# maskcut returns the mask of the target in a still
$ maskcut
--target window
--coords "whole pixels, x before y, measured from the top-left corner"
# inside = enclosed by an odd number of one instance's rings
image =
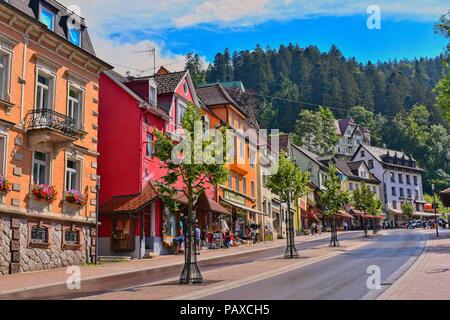
[[[377,187],[375,186],[373,186],[373,193],[375,194],[377,191]]]
[[[240,181],[239,176],[237,176],[235,177],[235,181],[236,191],[239,192],[240,192],[240,187],[239,183]]]
[[[400,190],[400,197],[404,197],[404,189],[402,188],[398,189]]]
[[[410,175],[406,175],[406,180],[407,184],[411,184]]]
[[[210,124],[209,117],[205,115],[204,114],[201,118],[203,123],[203,129],[204,135],[208,135],[209,134]]]
[[[271,208],[271,203],[269,200],[268,205],[268,213],[269,217],[272,217],[272,209],[271,211],[272,207]]]
[[[255,185],[254,181],[251,181],[251,197],[254,198],[255,198]],[[270,204],[269,205],[270,207]]]
[[[353,152],[353,148],[352,147],[348,147],[348,153],[352,153]]]
[[[78,230],[72,230],[68,228],[64,230],[64,244],[73,245],[79,245],[80,243],[80,231]]]
[[[47,154],[40,152],[36,151],[34,152],[33,161],[33,183],[36,184],[47,184],[48,170]]]
[[[73,160],[67,160],[66,169],[66,191],[73,190],[79,190],[79,166],[77,161]]]
[[[186,82],[184,82],[183,85],[183,92],[185,96],[187,96],[189,92],[188,90],[188,86]]]
[[[413,176],[414,185],[417,186],[418,185],[418,181],[417,176]]]
[[[38,75],[36,93],[36,109],[47,109],[51,108],[51,104],[53,95],[53,88],[54,78],[50,76],[39,73]]]
[[[398,176],[399,183],[403,183],[403,175],[399,173]]]
[[[355,188],[358,189],[359,189],[359,184],[357,183],[355,183]]]
[[[240,141],[240,155],[241,159],[245,159],[245,141],[246,140],[242,139]]]
[[[40,227],[37,225],[35,225],[31,227],[31,231],[30,238],[31,243],[46,244],[48,243],[48,238],[49,240],[48,233],[48,228],[46,227]]]
[[[10,59],[11,55],[0,51],[0,99],[6,100],[8,99],[9,79]]]
[[[242,118],[238,117],[238,129],[241,129],[241,119]]]
[[[247,181],[246,177],[243,177],[243,193],[246,194],[247,188],[246,190],[247,186],[246,185]]]
[[[419,199],[419,191],[417,190],[415,190],[415,198],[418,199]]]
[[[81,45],[81,30],[80,30],[73,27],[68,29],[68,40],[73,44],[80,47]]]
[[[353,183],[350,182],[349,185],[349,190],[352,191],[353,189]]]
[[[73,119],[75,120],[76,129],[77,128],[81,128],[82,124],[82,92],[72,87],[69,88],[68,109],[68,116]]]
[[[177,107],[177,112],[176,123],[177,125],[181,125],[182,120],[187,108],[186,107],[182,102],[178,102]]]
[[[234,112],[232,111],[230,111],[230,115],[231,121],[230,119],[231,125],[233,128],[234,126]]]
[[[155,84],[150,82],[149,85],[149,103],[150,103],[155,106],[157,105],[157,89]]]
[[[146,156],[148,156],[148,157],[152,156],[152,146],[153,138],[152,134],[147,134],[146,143]]]
[[[397,209],[397,201],[394,200],[392,203],[392,205],[393,209]]]
[[[390,174],[391,182],[395,182],[395,173],[391,172]]]
[[[267,213],[267,202],[266,198],[264,198],[263,203],[263,212],[266,213]]]
[[[396,196],[396,188],[394,187],[392,187],[392,196]]]
[[[249,153],[250,157],[249,162],[250,160],[250,167],[253,168],[254,168],[255,162],[256,162],[255,159],[256,161],[255,157],[255,153],[254,151],[250,149]]]
[[[54,30],[54,26],[55,14],[47,8],[43,6],[40,6],[39,19],[40,22],[46,25],[49,29],[53,31]]]
[[[361,157],[364,158],[365,156],[365,152],[363,149],[361,152]]]
[[[408,198],[412,198],[412,191],[409,189],[407,189],[407,194]]]
[[[265,174],[263,174],[262,178],[263,182],[263,186],[266,186],[267,179],[267,175]]]
[[[369,160],[368,163],[368,167],[369,169],[373,169],[374,168],[374,164],[373,160]]]
[[[7,148],[7,137],[5,136],[0,135],[0,174],[5,174],[5,164]]]

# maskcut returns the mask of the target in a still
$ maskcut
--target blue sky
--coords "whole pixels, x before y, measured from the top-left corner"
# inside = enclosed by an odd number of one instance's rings
[[[336,44],[346,57],[354,56],[360,62],[420,57],[435,57],[442,52],[446,42],[444,38],[434,34],[433,26],[440,16],[450,9],[448,0],[273,0],[95,0],[61,0],[67,5],[75,3],[79,8],[81,15],[86,17],[98,56],[117,66],[119,72],[127,69],[133,71],[148,69],[153,66],[148,55],[134,53],[150,47],[157,47],[157,64],[169,65],[173,69],[183,68],[185,53],[196,52],[207,62],[211,61],[216,53],[227,47],[231,50],[240,50],[253,49],[258,42],[263,47],[277,47],[281,44],[297,43],[302,47],[315,44],[321,51],[328,51],[332,44]],[[368,16],[367,7],[374,4],[380,8],[381,16],[381,30],[369,30],[366,25]]]

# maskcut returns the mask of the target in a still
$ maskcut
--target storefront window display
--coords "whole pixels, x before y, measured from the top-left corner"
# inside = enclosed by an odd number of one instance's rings
[[[120,217],[114,217],[112,220],[112,251],[134,251],[135,247],[134,234],[134,223],[133,219],[127,216]]]

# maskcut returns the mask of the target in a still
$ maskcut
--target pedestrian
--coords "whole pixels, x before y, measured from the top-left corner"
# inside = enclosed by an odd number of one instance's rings
[[[343,222],[343,227],[344,231],[348,231],[348,225],[346,221]]]
[[[322,233],[323,227],[321,223],[319,223],[318,226],[317,230],[318,228],[318,234],[321,235]]]
[[[200,255],[201,243],[201,230],[197,223],[195,231],[196,239],[196,254],[199,255]]]
[[[316,229],[316,224],[313,222],[310,227],[311,236],[312,234],[313,236]]]

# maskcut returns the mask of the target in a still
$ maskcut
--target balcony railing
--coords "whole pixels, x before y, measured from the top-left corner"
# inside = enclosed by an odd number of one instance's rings
[[[82,134],[83,132],[79,127],[76,120],[72,118],[62,114],[50,109],[38,109],[30,111],[27,115],[26,122],[26,127],[27,131],[33,130],[46,129],[52,130],[72,137],[76,137]]]

